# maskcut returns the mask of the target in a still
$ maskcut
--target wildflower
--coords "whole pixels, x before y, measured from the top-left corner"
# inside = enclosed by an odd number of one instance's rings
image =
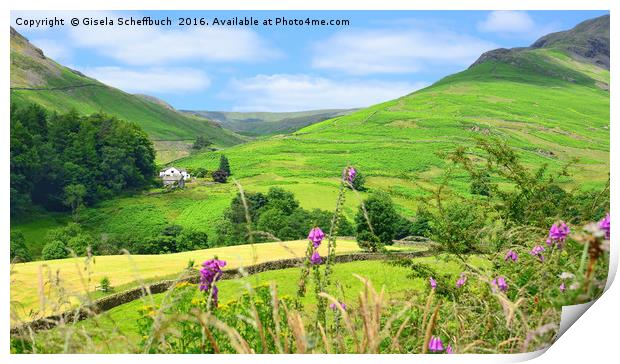
[[[432,336],[429,342],[429,350],[432,352],[437,352],[442,351],[444,350],[442,342],[440,338],[441,337],[438,337]]]
[[[551,247],[551,246],[556,245],[560,249],[561,249],[566,238],[570,232],[570,229],[565,222],[561,222],[557,224],[553,224],[549,231],[548,239],[546,241],[547,245]]]
[[[467,280],[467,278],[464,273],[461,273],[460,278],[457,280],[456,285],[457,288],[461,288],[466,282]]]
[[[355,169],[353,167],[349,167],[347,171],[347,177],[346,175],[347,180],[349,183],[353,183],[354,180],[357,173]]]
[[[314,248],[318,248],[320,245],[324,237],[324,234],[321,229],[317,226],[315,226],[309,233],[308,238],[313,244]]]
[[[329,306],[331,310],[337,311],[338,309],[338,305],[337,307],[336,303],[332,303]],[[344,311],[347,308],[345,303],[339,301],[340,308],[341,307]]]
[[[600,221],[599,221],[598,225],[599,229],[603,230],[605,233],[605,239],[608,240],[610,239],[610,215],[608,212],[605,217]]]
[[[220,279],[222,271],[222,267],[226,266],[226,262],[216,258],[209,260],[205,261],[202,265],[203,267],[200,271],[200,290],[206,293],[210,293],[211,294],[214,306],[218,307],[217,306],[218,302],[218,290],[214,283]]]
[[[453,350],[450,344],[449,344],[446,349],[446,354],[453,354]]]
[[[544,257],[542,253],[546,250],[545,249],[543,246],[539,245],[537,246],[535,246],[530,252],[531,255],[539,258],[541,262],[544,262]]]
[[[559,287],[560,292],[564,293],[563,292],[565,291],[566,287],[564,282],[563,281]]]
[[[507,261],[512,260],[513,262],[517,262],[518,260],[518,255],[515,251],[511,250],[508,250],[505,256],[505,259],[503,260]]]
[[[501,291],[504,292],[508,290],[508,285],[503,276],[500,276],[492,280],[492,282],[494,292],[497,288]]]
[[[568,279],[573,279],[575,277],[574,274],[573,274],[569,272],[562,272],[559,277],[559,278],[563,280]]]
[[[435,289],[437,285],[437,283],[435,279],[432,278],[434,277],[430,277],[429,279],[430,285],[432,289]]]
[[[314,250],[314,251],[310,259],[310,262],[314,265],[318,265],[322,263],[322,259],[317,250]]]

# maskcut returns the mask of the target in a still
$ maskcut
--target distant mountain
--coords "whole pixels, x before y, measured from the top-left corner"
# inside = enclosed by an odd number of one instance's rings
[[[224,129],[217,123],[196,115],[188,115],[175,110],[165,102],[149,96],[133,95],[104,84],[79,72],[61,65],[49,58],[38,48],[33,45],[12,27],[10,31],[11,89],[11,102],[18,104],[37,103],[48,109],[64,112],[73,109],[81,113],[86,114],[102,111],[139,125],[155,140],[168,141],[193,140],[199,135],[206,136],[217,145],[224,147],[244,142],[244,138],[231,131]]]
[[[484,53],[470,68],[474,68],[479,65],[491,61],[501,62],[524,68],[526,68],[551,75],[576,80],[575,73],[568,69],[563,73],[548,73],[560,71],[558,69],[552,70],[536,65],[537,60],[532,58],[543,53],[552,57],[557,56],[561,58],[567,56],[575,61],[593,64],[609,71],[610,59],[610,36],[609,32],[610,22],[609,14],[600,17],[588,20],[581,23],[569,30],[549,34],[540,38],[530,46],[510,49],[502,48]],[[598,82],[600,79],[594,77]]]
[[[346,115],[355,111],[357,109],[325,109],[323,110],[316,110],[293,112],[235,112],[213,111],[183,111],[186,113],[203,117],[219,122],[224,127],[244,135],[253,136],[284,134],[290,133],[312,124],[336,117]]]

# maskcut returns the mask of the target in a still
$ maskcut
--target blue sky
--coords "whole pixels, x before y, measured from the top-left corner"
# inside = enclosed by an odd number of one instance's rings
[[[106,11],[102,12],[11,12],[12,25],[48,55],[60,63],[130,93],[144,93],[161,98],[178,109],[236,111],[290,111],[316,109],[361,107],[396,98],[428,85],[445,76],[467,68],[482,52],[500,47],[527,46],[541,36],[550,32],[569,29],[581,21],[608,13],[603,11],[283,11]],[[37,29],[15,26],[17,17],[32,19],[52,16],[64,17],[66,25],[72,17],[132,17],[172,18],[174,26],[169,27],[41,27]],[[179,27],[175,24],[178,17],[203,17],[210,22],[215,17],[228,19],[235,16],[261,19],[281,17],[292,19],[348,19],[351,25],[322,27],[294,26]]]

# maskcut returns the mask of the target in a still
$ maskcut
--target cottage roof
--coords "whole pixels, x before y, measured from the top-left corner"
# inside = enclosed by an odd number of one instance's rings
[[[166,167],[159,172],[164,172],[172,168],[174,168],[181,172],[187,172],[187,170],[183,168],[180,168],[172,166],[167,166],[169,167]]]

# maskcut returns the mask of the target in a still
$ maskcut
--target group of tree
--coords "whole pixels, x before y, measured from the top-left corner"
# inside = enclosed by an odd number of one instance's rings
[[[140,189],[151,184],[155,171],[155,153],[152,143],[145,132],[135,124],[122,121],[110,116],[99,113],[88,116],[81,116],[75,111],[62,114],[48,112],[36,104],[19,107],[12,105],[10,115],[10,175],[11,215],[18,216],[28,210],[33,203],[50,210],[70,210],[75,213],[84,205],[90,205],[128,190]]]
[[[219,245],[237,245],[252,242],[259,242],[281,240],[293,240],[306,238],[311,228],[317,225],[328,232],[332,221],[332,212],[316,209],[309,211],[301,208],[293,193],[277,187],[271,187],[267,193],[246,192],[243,196],[239,193],[233,200],[230,206],[225,212],[222,220],[218,223],[215,242]],[[336,234],[343,236],[351,236],[354,232],[352,224],[345,218],[341,216],[338,220]]]
[[[198,230],[186,228],[176,225],[166,225],[161,231],[150,236],[135,236],[130,233],[122,236],[103,237],[94,235],[88,232],[78,223],[70,222],[66,226],[50,230],[44,238],[45,244],[41,253],[41,258],[46,260],[66,258],[72,256],[83,256],[89,253],[96,255],[111,255],[120,254],[124,249],[132,254],[162,254],[203,249],[210,247],[207,233]],[[32,260],[32,255],[26,246],[23,234],[15,231],[11,236],[11,261],[20,262]]]

